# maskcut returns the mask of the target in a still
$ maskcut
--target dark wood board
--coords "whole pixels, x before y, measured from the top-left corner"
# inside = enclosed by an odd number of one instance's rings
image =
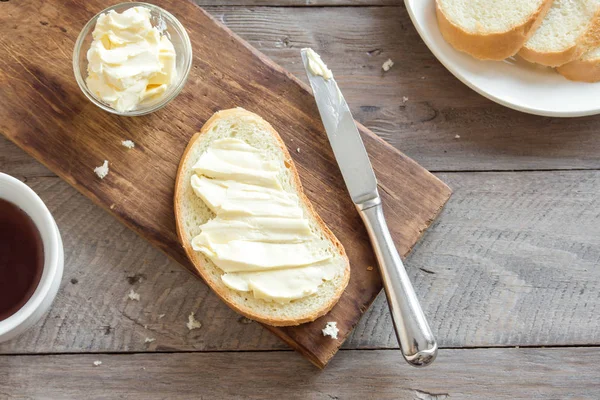
[[[312,96],[304,84],[222,26],[191,2],[171,0],[155,2],[176,15],[188,30],[194,50],[193,68],[184,91],[166,108],[145,117],[123,118],[104,112],[86,100],[75,82],[71,66],[71,56],[75,40],[81,28],[98,11],[116,2],[92,1],[31,1],[1,2],[0,10],[0,132],[37,159],[99,205],[194,273],[176,237],[172,207],[173,184],[179,159],[189,139],[215,111],[240,105],[261,115],[279,131],[294,157],[307,194],[320,214],[345,246],[351,261],[352,277],[344,296],[330,314],[312,323],[290,328],[268,328],[318,366],[323,367],[334,354],[381,289],[381,282],[376,270],[367,271],[375,262],[364,228],[348,196],[322,127]],[[450,196],[450,189],[427,171],[361,126],[361,132],[378,178],[385,209],[392,234],[402,254],[407,254]],[[321,329],[327,320],[336,320],[341,329],[340,339],[336,341],[321,336]],[[110,161],[110,174],[101,182],[92,171],[105,159]],[[119,144],[124,139],[134,140],[137,148],[128,151]]]

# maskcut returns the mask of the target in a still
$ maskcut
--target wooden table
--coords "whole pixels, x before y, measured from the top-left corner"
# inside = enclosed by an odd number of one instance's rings
[[[56,218],[64,240],[66,256],[65,274],[55,305],[39,324],[17,339],[0,345],[0,398],[216,398],[233,397],[303,399],[387,398],[391,399],[600,398],[600,118],[556,119],[531,116],[501,107],[474,93],[445,70],[420,40],[400,0],[205,0],[198,2],[238,34],[304,81],[298,54],[301,47],[317,48],[332,69],[357,119],[440,177],[454,189],[454,196],[407,261],[409,272],[442,349],[434,366],[419,371],[401,360],[384,297],[380,296],[326,370],[318,370],[261,327],[232,313],[208,288],[5,139],[0,138],[0,170],[23,180],[39,193]],[[185,326],[190,312],[195,312],[203,327],[190,331]],[[396,64],[385,74],[381,66],[389,57]],[[131,288],[140,294],[140,302],[127,299]]]

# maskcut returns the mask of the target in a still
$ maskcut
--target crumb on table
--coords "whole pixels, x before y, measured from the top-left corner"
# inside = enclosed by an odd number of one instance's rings
[[[108,175],[109,171],[109,164],[107,160],[104,160],[103,164],[101,166],[94,168],[94,173],[101,179],[103,179]]]
[[[383,63],[382,68],[386,72],[390,70],[394,64],[392,60],[390,58]]]
[[[325,327],[322,331],[323,336],[329,336],[333,339],[337,339],[338,337],[339,330],[337,327],[337,322],[329,321],[331,322],[327,322]]]
[[[140,301],[140,294],[136,292],[132,289],[131,289],[128,295],[128,298],[133,301]]]
[[[195,313],[193,312],[192,311],[188,317],[188,321],[186,325],[189,331],[190,330],[191,331],[192,330],[200,328],[202,325],[200,322],[195,319]]]
[[[122,146],[123,146],[129,149],[133,149],[135,147],[135,143],[133,141],[129,140],[125,140],[121,142]]]

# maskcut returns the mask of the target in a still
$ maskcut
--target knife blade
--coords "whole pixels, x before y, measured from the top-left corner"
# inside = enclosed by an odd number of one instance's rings
[[[365,148],[348,105],[341,92],[334,78],[325,79],[321,76],[313,74],[309,68],[309,57],[307,49],[302,49],[302,57],[321,117],[326,132],[342,174],[345,183],[355,205],[379,197],[377,189],[377,181]]]
[[[331,72],[316,53],[311,49],[303,49],[301,55],[326,132],[349,193],[364,223],[378,262],[394,326],[403,356],[408,363],[417,367],[429,365],[435,360],[437,353],[437,344],[417,298],[400,256],[396,248],[386,223],[380,198],[378,194],[376,178],[363,142],[348,106]]]

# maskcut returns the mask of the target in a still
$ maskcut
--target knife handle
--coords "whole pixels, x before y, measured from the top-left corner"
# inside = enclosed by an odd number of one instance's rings
[[[379,264],[385,290],[397,337],[405,360],[413,366],[418,367],[426,366],[433,362],[437,354],[437,344],[420,305],[399,254],[394,244],[385,220],[380,199],[378,198],[356,205],[366,227]]]

